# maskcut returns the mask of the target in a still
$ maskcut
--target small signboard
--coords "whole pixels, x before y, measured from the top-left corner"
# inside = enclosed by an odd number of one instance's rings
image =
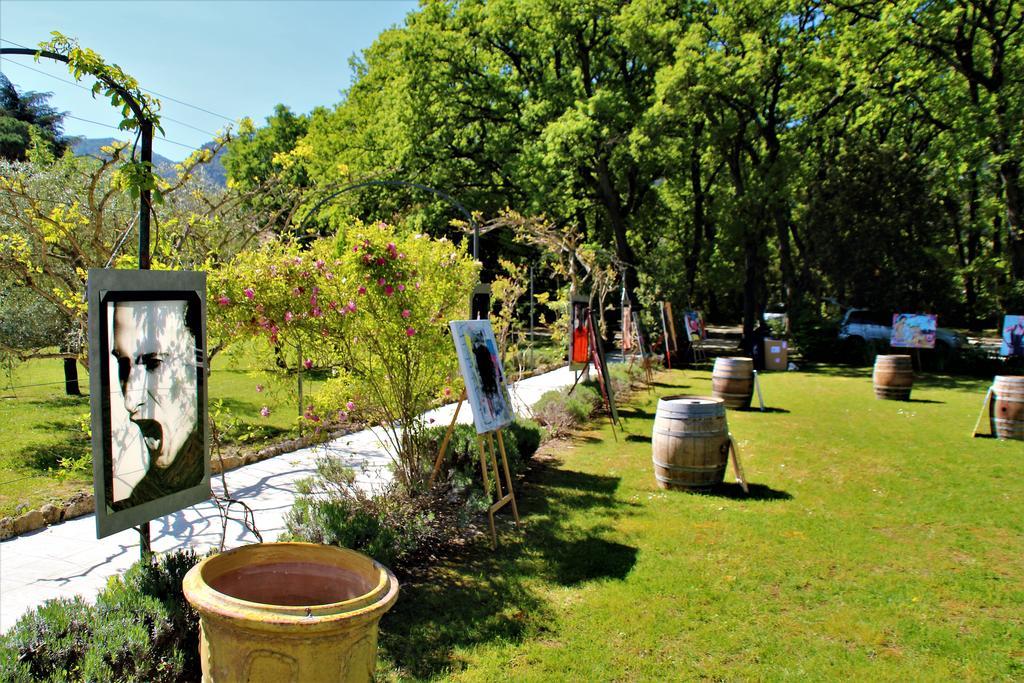
[[[1024,356],[1024,315],[1005,315],[1004,317],[1001,336],[1002,340],[1000,351],[1000,355],[1009,357],[1012,356]]]
[[[477,434],[492,432],[513,422],[514,415],[505,376],[492,326],[490,320],[470,320],[466,321],[450,321],[449,324],[466,390],[466,396],[472,409]]]
[[[935,347],[935,339],[937,327],[937,316],[930,314],[916,314],[898,313],[893,315],[891,338],[890,343],[893,348],[925,348],[930,349]]]
[[[89,371],[92,379],[90,397],[97,535],[101,538],[209,499],[210,495],[210,471],[207,419],[206,373],[206,278],[205,272],[91,269],[88,276]]]
[[[587,312],[589,305],[589,298],[582,295],[573,295],[570,300],[568,355],[571,370],[580,370],[586,366],[590,358],[589,340],[590,336],[589,327],[590,321]]]

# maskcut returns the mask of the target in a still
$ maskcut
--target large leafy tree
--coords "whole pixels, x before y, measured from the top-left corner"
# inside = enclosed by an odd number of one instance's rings
[[[59,154],[66,146],[66,141],[63,137],[62,130],[63,114],[51,106],[48,101],[52,94],[31,91],[19,92],[17,88],[4,74],[0,73],[0,158],[11,160],[25,160],[33,144],[32,130],[35,129],[39,138],[47,143]]]

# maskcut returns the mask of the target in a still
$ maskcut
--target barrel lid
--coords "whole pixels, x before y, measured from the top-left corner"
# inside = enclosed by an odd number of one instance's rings
[[[1014,384],[1019,383],[1024,383],[1024,375],[1019,376],[1011,375],[998,375],[994,377],[994,382],[1002,382]]]
[[[722,403],[722,399],[710,397],[680,395],[678,396],[662,397],[658,402],[663,402],[682,403],[698,405],[707,405],[711,404]]]

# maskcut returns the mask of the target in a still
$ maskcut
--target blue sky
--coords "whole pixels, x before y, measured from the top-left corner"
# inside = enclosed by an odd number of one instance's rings
[[[0,0],[0,47],[37,47],[54,29],[74,38],[134,76],[143,88],[162,94],[165,140],[156,139],[155,152],[178,161],[228,123],[247,115],[260,124],[279,102],[300,113],[337,103],[350,83],[349,57],[370,46],[381,31],[404,22],[404,16],[418,6],[410,0],[287,1],[229,0],[192,1],[146,0],[104,2],[94,1]],[[64,64],[22,56],[4,57],[0,67],[20,91],[54,92],[51,105],[76,117],[107,125],[97,125],[65,118],[66,134],[128,139],[113,128],[119,120],[119,113],[104,98],[93,99],[89,92],[56,79],[73,80]],[[172,101],[168,97],[213,112],[209,113]],[[90,88],[93,83],[85,76],[80,84]]]

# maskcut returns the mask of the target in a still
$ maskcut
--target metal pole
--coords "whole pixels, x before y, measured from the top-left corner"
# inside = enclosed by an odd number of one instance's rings
[[[140,270],[149,270],[151,265],[150,252],[150,220],[151,194],[149,189],[145,189],[140,192],[139,219],[139,252],[138,261]],[[142,140],[141,157],[142,163],[148,164],[147,168],[151,170],[152,158],[153,127],[152,122],[143,119],[140,123]],[[140,558],[146,560],[152,553],[150,524],[148,521],[137,527],[140,537]]]
[[[303,404],[303,369],[302,348],[301,343],[297,345],[298,363],[298,412],[299,420],[297,421],[298,427],[298,436],[302,438],[302,428]]]
[[[151,193],[149,189],[143,189],[140,194],[139,221],[139,268],[147,271],[150,267],[150,221]],[[141,162],[151,169],[152,165],[153,123],[144,119],[141,123],[142,141]]]
[[[478,252],[479,232],[479,226],[474,218],[472,221],[473,231],[473,256],[474,260],[479,260]]]
[[[529,271],[530,279],[530,312],[529,335],[531,351],[534,344],[534,269],[531,264]]]

